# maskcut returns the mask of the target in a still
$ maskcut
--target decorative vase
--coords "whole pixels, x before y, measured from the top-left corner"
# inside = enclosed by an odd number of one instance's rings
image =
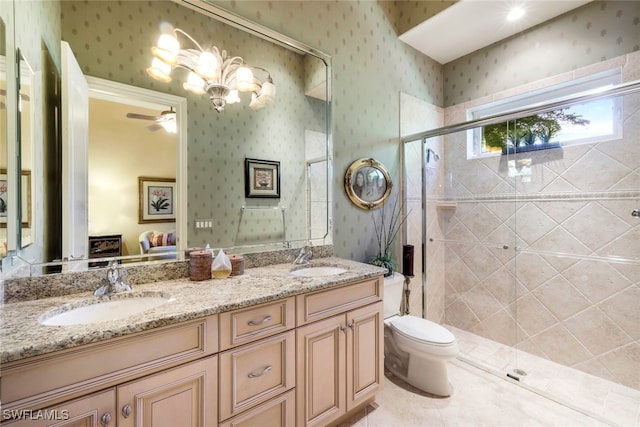
[[[384,268],[388,270],[383,277],[388,277],[392,275],[394,271],[395,265],[388,254],[383,255],[379,254],[368,263]]]

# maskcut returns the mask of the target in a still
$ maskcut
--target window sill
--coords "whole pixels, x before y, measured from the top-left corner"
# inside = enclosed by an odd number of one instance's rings
[[[511,154],[515,154],[519,153],[535,151],[558,148],[562,147],[560,142],[550,142],[550,143],[530,145],[526,145],[517,147],[504,147],[502,150],[502,155]]]

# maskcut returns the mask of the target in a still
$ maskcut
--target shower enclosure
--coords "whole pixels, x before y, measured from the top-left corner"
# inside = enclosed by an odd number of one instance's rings
[[[457,125],[441,126],[446,112],[431,108],[412,116],[431,117],[435,130],[407,133],[403,140],[405,211],[410,212],[405,232],[405,242],[423,250],[414,269],[411,290],[411,313],[445,325],[458,337],[461,351],[460,359],[614,425],[638,425],[640,405],[640,81],[616,85],[596,93],[565,96],[556,101],[471,120]],[[544,144],[544,129],[565,118],[556,113],[570,113],[572,108],[602,100],[612,110],[610,136],[584,139],[579,144]],[[406,112],[416,100],[401,98],[401,108]],[[591,124],[599,124],[603,114],[597,113]],[[598,132],[592,125],[590,135]]]

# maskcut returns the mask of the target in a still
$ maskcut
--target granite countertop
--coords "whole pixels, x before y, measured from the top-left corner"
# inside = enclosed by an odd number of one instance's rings
[[[160,294],[170,298],[168,302],[139,314],[121,319],[81,325],[59,326],[45,326],[39,322],[40,317],[66,304],[83,305],[84,301],[97,299],[89,292],[0,305],[0,344],[1,352],[0,363],[5,363],[135,333],[278,299],[336,286],[355,280],[381,275],[387,270],[375,266],[334,257],[312,260],[309,266],[295,266],[291,264],[283,264],[246,269],[243,275],[229,277],[225,279],[212,279],[204,281],[191,281],[187,278],[149,283],[135,286],[132,294]],[[293,269],[317,265],[342,267],[348,271],[337,275],[317,277],[296,276],[289,273]],[[116,298],[121,298],[123,294],[116,294]]]

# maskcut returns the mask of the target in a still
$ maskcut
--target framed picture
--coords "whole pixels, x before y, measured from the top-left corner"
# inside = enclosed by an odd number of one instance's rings
[[[20,198],[21,202],[22,222],[21,226],[24,228],[30,228],[31,224],[31,171],[23,170],[21,173],[21,193]],[[7,228],[7,219],[9,204],[7,190],[8,192],[7,171],[4,169],[0,169],[0,228]]]
[[[249,198],[280,198],[280,162],[276,161],[261,160],[245,158],[245,196]]]
[[[389,197],[391,192],[392,184],[389,173],[383,165],[374,159],[370,158],[365,158],[354,161],[347,170],[345,174],[344,184],[346,193],[352,202],[357,206],[361,208],[370,210],[380,207]]]
[[[139,224],[148,223],[175,222],[175,198],[176,184],[174,178],[165,178],[139,177]]]

